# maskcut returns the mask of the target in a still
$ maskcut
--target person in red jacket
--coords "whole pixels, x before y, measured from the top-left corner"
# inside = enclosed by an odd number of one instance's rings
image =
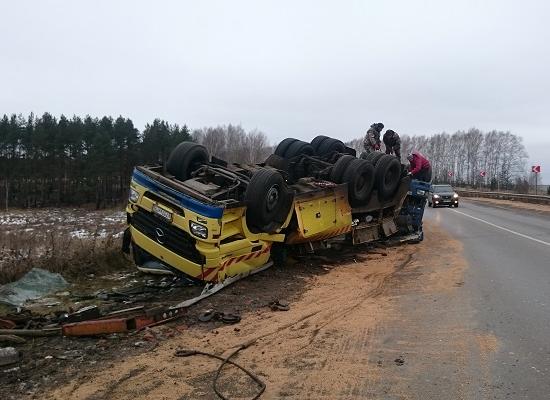
[[[431,165],[428,159],[420,153],[416,151],[414,151],[406,157],[410,162],[409,171],[413,178],[421,181],[430,182],[432,178],[432,172]]]

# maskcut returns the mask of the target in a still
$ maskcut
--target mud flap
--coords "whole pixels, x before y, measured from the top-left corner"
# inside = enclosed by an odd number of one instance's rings
[[[124,230],[122,241],[122,252],[128,255],[130,255],[131,235],[130,229],[129,227]]]
[[[223,282],[217,283],[210,283],[206,284],[202,291],[200,295],[190,299],[184,301],[174,306],[170,307],[170,309],[185,308],[190,306],[232,284],[233,283],[250,275],[252,275],[262,271],[272,266],[274,261],[269,260],[268,262],[258,269],[226,278]]]

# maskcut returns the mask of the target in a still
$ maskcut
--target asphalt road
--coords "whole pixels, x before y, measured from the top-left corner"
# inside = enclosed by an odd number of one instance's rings
[[[463,244],[464,255],[469,265],[465,274],[463,296],[467,296],[475,311],[474,316],[476,329],[494,335],[498,340],[498,346],[489,363],[492,386],[489,391],[492,398],[501,399],[550,399],[550,215],[534,212],[489,205],[485,203],[463,200],[459,208],[449,208],[427,209],[424,219],[435,223]]]

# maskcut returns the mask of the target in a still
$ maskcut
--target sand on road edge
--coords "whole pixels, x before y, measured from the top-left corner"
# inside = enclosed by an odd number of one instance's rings
[[[420,314],[405,310],[409,315],[404,314],[402,303],[434,294],[445,296],[456,293],[460,288],[466,264],[461,257],[459,244],[428,224],[425,242],[417,245],[405,245],[387,249],[387,257],[372,254],[358,262],[353,261],[330,267],[329,273],[308,277],[306,290],[300,298],[291,303],[289,311],[272,311],[268,308],[245,314],[238,325],[220,326],[207,331],[190,328],[173,338],[163,342],[151,352],[120,360],[99,370],[89,367],[76,379],[46,394],[46,398],[61,399],[217,399],[211,386],[219,362],[200,356],[185,358],[173,357],[176,349],[196,349],[225,355],[241,344],[255,340],[254,344],[239,353],[235,361],[258,374],[268,384],[263,398],[318,399],[351,398],[377,398],[392,389],[395,395],[402,396],[406,388],[417,379],[414,367],[406,376],[393,361],[394,349],[389,349],[384,337],[387,327],[397,323],[406,326],[416,323],[422,325],[415,347],[425,346],[432,356],[442,362],[455,362],[467,380],[470,374],[467,368],[473,352],[491,352],[492,346],[469,347],[470,342],[480,343],[479,336],[468,324],[452,340],[453,353],[437,355],[428,339],[436,328],[433,321],[417,321]],[[246,376],[232,368],[227,368],[219,385],[230,399],[251,398],[257,389]],[[388,349],[390,359],[380,364],[380,349]],[[448,332],[449,327],[442,321],[442,332]],[[414,359],[409,359],[406,365],[415,366]],[[418,361],[417,368],[422,372],[422,364]],[[423,398],[409,395],[404,398]]]

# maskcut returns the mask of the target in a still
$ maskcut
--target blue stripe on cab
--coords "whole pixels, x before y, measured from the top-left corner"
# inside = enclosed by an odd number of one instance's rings
[[[132,179],[137,183],[154,193],[167,196],[181,206],[203,216],[210,218],[222,218],[224,208],[210,205],[201,202],[195,199],[169,187],[153,179],[134,168]]]

